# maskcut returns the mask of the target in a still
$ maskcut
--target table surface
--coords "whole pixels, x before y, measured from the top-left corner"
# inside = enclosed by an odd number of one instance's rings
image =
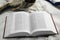
[[[3,39],[4,22],[5,22],[5,17],[8,16],[12,11],[5,11],[5,12],[3,12],[2,14],[0,14],[0,40],[60,40],[60,31],[59,31],[59,34],[57,35],[48,36],[48,37],[37,37],[37,38],[12,38],[12,39]],[[59,15],[57,15],[55,13],[57,13],[57,11],[55,12],[55,11],[52,12],[50,11],[48,11],[52,13],[55,23],[58,28],[58,30],[60,30],[60,14]],[[39,8],[36,8],[38,12],[43,10],[42,9],[43,7],[39,6]],[[32,13],[33,11],[30,10]],[[40,9],[38,10],[38,9]],[[51,5],[50,5],[51,6]],[[54,9],[53,9],[54,10]],[[54,12],[54,13],[53,13]]]

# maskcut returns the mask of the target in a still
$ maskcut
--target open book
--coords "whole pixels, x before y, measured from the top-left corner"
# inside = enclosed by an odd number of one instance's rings
[[[4,31],[5,29],[4,33],[4,37],[11,37],[24,36],[33,36],[44,35],[57,34],[57,29],[51,14],[47,14],[49,13],[42,11],[40,12],[35,12],[31,13],[25,12],[14,12],[10,14],[10,15],[6,17],[5,24],[5,26]]]

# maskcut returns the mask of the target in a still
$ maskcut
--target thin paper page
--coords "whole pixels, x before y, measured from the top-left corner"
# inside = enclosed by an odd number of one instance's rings
[[[46,25],[47,29],[48,29],[54,32],[55,33],[57,33],[55,27],[54,23],[52,22],[54,21],[52,15],[51,15],[46,12],[44,15]],[[47,18],[47,16],[48,16],[48,17]]]
[[[7,16],[6,23],[5,35],[6,36],[7,36],[13,32],[14,32],[14,28],[13,21],[13,14],[9,14],[11,15]]]
[[[29,32],[30,30],[30,20],[29,22],[30,18],[29,20],[29,14],[26,12],[27,13],[23,12],[17,12],[19,13],[15,14],[15,20],[14,18],[15,22],[15,31],[18,32]]]
[[[33,30],[37,30],[46,29],[46,26],[43,13],[37,12],[36,13],[32,13],[31,16],[31,29],[32,27],[31,32]]]

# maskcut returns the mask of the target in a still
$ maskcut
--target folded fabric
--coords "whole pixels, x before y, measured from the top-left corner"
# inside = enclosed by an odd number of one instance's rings
[[[7,7],[8,3],[4,0],[0,0],[0,11]]]
[[[60,6],[60,0],[46,0],[55,6]]]

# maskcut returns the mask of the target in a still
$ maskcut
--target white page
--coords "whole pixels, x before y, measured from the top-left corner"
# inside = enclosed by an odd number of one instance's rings
[[[29,14],[26,12],[27,13],[23,12],[12,12],[8,17],[7,15],[7,20],[5,33],[5,37],[10,36],[8,35],[21,32],[25,32],[29,33],[30,31],[30,26],[29,21],[30,23],[29,18]]]
[[[13,14],[9,14],[11,15],[7,16],[6,24],[5,33],[5,37],[12,33],[13,32],[14,32],[13,20]],[[5,26],[5,25],[4,24],[4,26]]]
[[[45,21],[47,28],[48,29],[53,32],[56,33],[57,33],[56,24],[55,25],[54,20],[51,14],[48,14],[47,11],[44,15]]]
[[[31,16],[31,27],[32,29],[30,30],[34,32],[39,31],[51,31],[55,33],[57,33],[54,25],[51,17],[50,14],[46,13],[48,12],[40,11],[42,12],[32,13]]]
[[[23,31],[27,32],[28,31],[29,33],[30,29],[30,23],[29,19],[30,21],[29,14],[26,12],[19,12],[15,14],[14,13],[15,19],[14,18],[15,22],[15,25],[14,23],[15,27],[15,31],[17,32],[21,32],[19,31],[23,32]]]
[[[43,30],[47,28],[46,25],[44,18],[44,17],[43,13],[37,12],[33,13],[32,12],[30,20],[31,22],[31,31],[38,30]]]

